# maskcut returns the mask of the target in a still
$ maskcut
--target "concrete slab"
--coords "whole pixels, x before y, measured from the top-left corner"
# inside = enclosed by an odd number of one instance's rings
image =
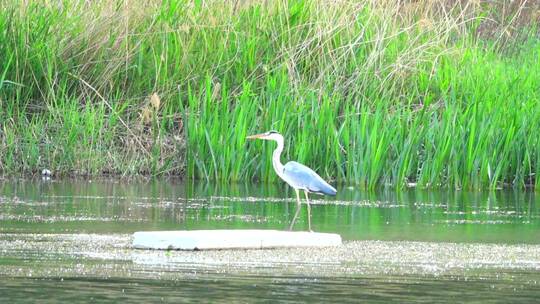
[[[342,244],[341,236],[337,234],[309,232],[266,230],[194,230],[190,231],[147,231],[134,233],[133,242],[132,244],[134,248],[142,249],[175,250],[200,250],[223,249],[252,249],[275,248],[314,247],[319,247],[338,246]]]

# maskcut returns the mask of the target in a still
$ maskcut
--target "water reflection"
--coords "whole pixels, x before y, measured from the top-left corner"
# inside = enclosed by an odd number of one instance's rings
[[[316,197],[312,198],[313,209],[312,216],[315,230],[340,233],[347,239],[364,239],[486,242],[535,243],[539,242],[537,234],[540,229],[539,207],[539,198],[534,192],[512,191],[479,192],[457,191],[426,191],[413,189],[402,191],[384,189],[376,191],[362,191],[349,187],[341,187],[336,197]],[[221,213],[232,212],[251,214],[255,213],[275,224],[275,228],[283,228],[294,212],[294,193],[287,187],[275,185],[244,185],[238,184],[225,186],[204,184],[189,185],[187,191],[189,197],[207,198],[214,207],[236,206],[239,210],[221,208]],[[306,229],[306,213],[304,209],[303,220],[298,224],[298,229]]]
[[[295,211],[296,205],[293,191],[283,185],[245,184],[217,184],[195,183],[185,184],[175,180],[147,180],[127,182],[111,180],[83,181],[68,180],[64,181],[5,181],[0,184],[0,232],[73,232],[96,233],[131,233],[138,230],[148,230],[248,228],[286,229]],[[341,187],[336,197],[313,196],[313,228],[317,231],[340,233],[347,240],[402,240],[472,242],[539,243],[540,225],[539,196],[533,192],[515,191],[473,192],[462,191],[382,190],[372,192],[359,190],[349,187]],[[304,206],[296,230],[307,229],[307,213]]]

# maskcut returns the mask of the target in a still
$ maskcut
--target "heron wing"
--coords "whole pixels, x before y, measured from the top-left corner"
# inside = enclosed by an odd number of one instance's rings
[[[297,189],[301,189],[306,190],[310,192],[321,194],[334,195],[336,194],[336,190],[319,176],[318,174],[308,167],[297,162],[292,161],[285,164],[283,172],[284,178],[287,183],[293,187]]]

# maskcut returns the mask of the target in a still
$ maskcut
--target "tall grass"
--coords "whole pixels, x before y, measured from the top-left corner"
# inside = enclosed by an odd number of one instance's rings
[[[539,47],[536,9],[525,2],[497,3],[437,1],[333,1],[321,0],[271,1],[217,1],[157,0],[137,2],[118,0],[88,2],[72,1],[5,1],[0,3],[0,168],[3,173],[35,172],[44,166],[58,172],[81,174],[117,173],[122,174],[181,174],[211,180],[276,180],[269,160],[273,145],[245,141],[245,135],[275,128],[286,136],[285,159],[295,159],[312,167],[326,178],[371,187],[378,185],[476,188],[540,184],[535,175],[540,169],[540,147],[536,133],[539,115]],[[186,138],[189,160],[184,163]],[[152,102],[153,93],[159,96],[159,103]]]
[[[188,163],[188,173],[191,177],[218,180],[276,180],[270,161],[273,144],[245,141],[246,135],[272,129],[280,131],[286,138],[285,159],[294,159],[309,165],[326,178],[370,188],[378,185],[467,188],[523,187],[538,184],[535,175],[540,165],[538,130],[540,69],[538,65],[540,42],[535,28],[517,25],[523,7],[496,23],[497,8],[484,9],[473,4],[447,6],[442,2],[421,2],[406,4],[376,1],[360,2],[299,1],[285,7],[278,5],[272,10],[252,6],[239,13],[246,21],[226,32],[243,33],[243,40],[223,42],[240,54],[257,54],[258,64],[252,71],[238,73],[245,78],[207,73],[204,89],[189,91],[188,106],[190,113],[188,145],[192,156]],[[257,25],[258,31],[251,31],[248,25]],[[488,31],[487,22],[496,22]],[[251,62],[243,57],[240,62]],[[507,37],[511,28],[513,37]]]
[[[185,144],[183,127],[185,118],[177,84],[186,78],[177,77],[181,52],[173,38],[178,33],[166,31],[174,17],[166,15],[169,5],[156,3],[134,4],[123,1],[82,2],[78,1],[30,1],[23,3],[16,1],[3,1],[0,5],[0,114],[0,171],[5,174],[33,174],[47,167],[57,174],[123,174],[181,174],[185,166]],[[151,104],[150,97],[155,92],[160,98],[158,104]]]

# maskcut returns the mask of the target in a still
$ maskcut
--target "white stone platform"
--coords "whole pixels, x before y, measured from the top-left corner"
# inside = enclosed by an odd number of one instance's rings
[[[286,231],[270,230],[194,230],[190,231],[147,231],[134,233],[132,246],[139,249],[184,250],[238,249],[288,248],[300,247],[319,247],[338,246],[342,244],[341,236],[337,234],[309,232]]]

